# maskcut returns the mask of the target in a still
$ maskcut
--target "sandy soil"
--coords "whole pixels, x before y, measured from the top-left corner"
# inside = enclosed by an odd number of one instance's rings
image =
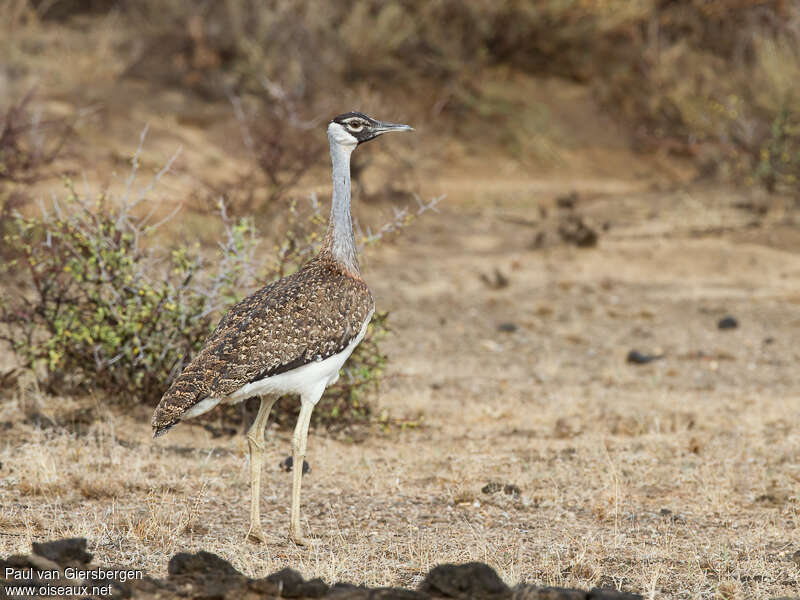
[[[798,592],[798,412],[797,335],[800,328],[800,241],[791,212],[775,199],[760,217],[743,205],[755,197],[732,189],[696,186],[654,191],[647,181],[512,177],[505,182],[443,178],[430,187],[450,192],[441,215],[422,219],[402,236],[370,253],[362,266],[380,308],[391,311],[390,370],[376,408],[408,426],[374,427],[356,442],[315,432],[309,438],[310,475],[305,478],[303,515],[315,545],[300,549],[287,541],[290,477],[277,466],[290,451],[289,434],[270,430],[262,512],[271,543],[263,547],[243,542],[248,516],[248,470],[244,438],[215,439],[198,428],[183,426],[156,442],[150,439],[147,414],[121,416],[98,404],[101,419],[79,438],[21,422],[35,399],[18,397],[0,405],[4,431],[0,454],[0,555],[28,550],[32,540],[85,535],[99,563],[121,563],[163,575],[167,557],[178,550],[207,549],[221,554],[248,575],[261,575],[289,565],[309,576],[374,584],[413,585],[433,564],[485,560],[509,583],[615,587],[661,597],[688,598],[797,596]],[[568,214],[576,214],[601,233],[596,248],[576,248],[556,233]],[[632,348],[662,357],[644,366],[625,362]],[[559,208],[554,199],[574,189],[580,190],[574,208]],[[481,492],[489,481],[515,485],[519,493]],[[55,404],[40,398],[45,413],[68,412],[74,400]],[[737,329],[718,330],[717,320],[730,314],[739,321]]]

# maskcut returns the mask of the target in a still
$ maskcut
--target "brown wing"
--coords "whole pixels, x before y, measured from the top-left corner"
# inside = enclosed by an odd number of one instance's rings
[[[157,435],[175,425],[184,412],[205,398],[228,396],[248,383],[299,367],[312,361],[326,358],[341,351],[359,332],[366,318],[373,309],[373,300],[365,283],[343,272],[328,260],[312,260],[303,268],[291,276],[268,285],[235,305],[222,319],[201,350],[166,392],[155,411],[152,422]]]

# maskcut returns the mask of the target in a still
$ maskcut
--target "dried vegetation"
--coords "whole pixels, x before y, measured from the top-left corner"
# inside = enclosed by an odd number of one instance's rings
[[[259,577],[288,565],[326,580],[416,587],[437,562],[488,561],[507,583],[616,588],[656,597],[764,599],[798,595],[798,482],[797,271],[798,79],[798,3],[767,0],[738,1],[354,2],[43,2],[16,0],[0,4],[0,84],[11,89],[0,161],[14,177],[0,175],[4,265],[18,264],[4,283],[7,334],[20,354],[0,354],[5,369],[21,357],[39,376],[0,373],[0,555],[27,551],[33,540],[84,535],[101,562],[130,564],[159,575],[173,553],[211,548],[248,576]],[[413,123],[430,154],[387,155],[377,146],[354,164],[360,215],[364,242],[382,238],[431,206],[412,200],[420,181],[451,199],[446,221],[431,219],[370,255],[365,274],[398,335],[379,339],[383,321],[315,414],[323,419],[309,447],[304,513],[317,544],[304,550],[286,543],[289,479],[279,467],[291,447],[286,431],[270,428],[263,516],[272,540],[266,547],[244,546],[248,472],[244,439],[231,434],[241,414],[178,429],[154,444],[147,424],[150,407],[119,400],[145,384],[150,406],[222,308],[256,280],[287,274],[312,253],[325,222],[322,187],[329,174],[319,125],[333,112],[353,107]],[[39,176],[63,172],[56,149],[73,151],[81,168],[128,172],[141,124],[154,120],[139,172],[157,174],[181,139],[185,158],[129,214],[118,201],[125,191],[91,180],[69,188]],[[585,162],[623,166],[602,180],[563,163],[549,176],[531,178],[540,156],[556,154],[576,129],[599,133]],[[136,283],[100,278],[92,295],[70,262],[91,256],[89,237],[111,252]],[[61,129],[39,127],[68,112],[71,107],[99,106],[92,119],[71,129],[79,143],[60,145]],[[156,323],[190,325],[188,332],[138,345],[143,305],[157,312]],[[705,182],[685,189],[647,170],[665,156]],[[76,291],[127,316],[114,322],[75,309]],[[564,130],[548,128],[576,98],[576,89],[600,103],[584,102]],[[75,322],[103,334],[91,344],[76,344],[66,333]],[[148,238],[145,231],[186,198],[187,209]],[[18,310],[32,310],[41,332],[27,334]],[[325,432],[368,417],[366,426],[330,437]],[[411,208],[375,219],[398,196]],[[290,426],[297,402],[288,402],[275,419]],[[399,176],[388,182],[372,176],[388,162]],[[637,153],[614,159],[620,136]],[[721,331],[718,320],[734,313],[740,327]],[[26,98],[32,76],[51,85]],[[632,347],[657,360],[625,362]],[[710,176],[755,185],[720,188]],[[609,113],[621,124],[618,132],[603,132]],[[389,378],[376,402],[368,389]],[[46,232],[66,254],[49,253]],[[52,283],[42,296],[31,277]]]

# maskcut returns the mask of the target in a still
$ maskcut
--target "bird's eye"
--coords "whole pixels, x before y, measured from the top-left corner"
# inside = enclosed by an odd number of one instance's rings
[[[362,130],[364,126],[363,122],[359,120],[354,119],[347,122],[347,124],[348,128],[353,131],[358,131]]]

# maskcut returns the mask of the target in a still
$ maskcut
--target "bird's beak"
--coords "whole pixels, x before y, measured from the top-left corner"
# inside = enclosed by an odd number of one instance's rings
[[[403,124],[399,124],[384,122],[380,122],[373,130],[375,132],[375,136],[390,132],[401,131],[412,131],[415,129],[409,125]]]

